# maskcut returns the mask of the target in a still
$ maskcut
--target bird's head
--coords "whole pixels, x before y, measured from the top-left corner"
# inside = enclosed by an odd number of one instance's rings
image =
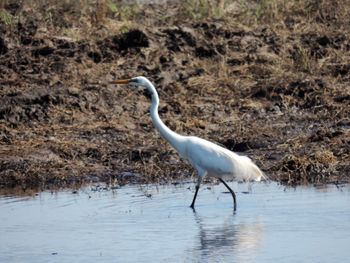
[[[136,86],[143,86],[147,88],[149,86],[150,82],[148,79],[142,76],[139,76],[137,77],[132,78],[128,79],[124,79],[116,80],[109,82],[112,84],[128,84]]]
[[[153,95],[156,94],[156,91],[154,87],[150,81],[146,78],[142,76],[137,76],[139,77],[136,77],[128,79],[123,79],[111,81],[110,84],[128,84],[134,86],[141,86],[145,88],[146,88],[144,94],[144,95],[150,99],[152,99]]]

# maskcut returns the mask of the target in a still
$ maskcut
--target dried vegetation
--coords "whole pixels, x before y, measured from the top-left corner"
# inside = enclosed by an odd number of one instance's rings
[[[29,188],[62,185],[101,180],[121,184],[129,182],[167,182],[191,177],[193,170],[178,158],[174,151],[154,130],[148,112],[149,102],[139,90],[107,85],[109,80],[143,74],[155,82],[161,97],[160,114],[166,124],[181,134],[196,135],[216,142],[232,150],[251,156],[262,168],[270,178],[291,185],[307,183],[338,183],[349,182],[350,122],[350,6],[349,1],[290,1],[274,0],[252,1],[194,1],[188,0],[159,5],[123,5],[110,1],[0,1],[0,186]]]

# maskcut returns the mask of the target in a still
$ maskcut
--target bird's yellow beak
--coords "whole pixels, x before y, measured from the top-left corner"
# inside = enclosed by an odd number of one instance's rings
[[[112,84],[127,84],[132,80],[130,79],[122,79],[120,80],[115,80],[108,83]]]

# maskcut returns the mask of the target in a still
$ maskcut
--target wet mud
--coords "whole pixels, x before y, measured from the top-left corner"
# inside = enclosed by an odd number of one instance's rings
[[[280,27],[269,24],[246,25],[230,22],[229,18],[195,21],[175,16],[161,20],[153,12],[163,13],[165,6],[145,6],[137,25],[121,30],[93,27],[88,35],[69,37],[56,28],[69,29],[72,25],[60,9],[52,13],[51,24],[26,10],[20,20],[10,25],[0,21],[0,186],[29,188],[56,185],[62,186],[101,180],[115,184],[179,181],[194,176],[193,169],[178,157],[174,150],[155,132],[148,111],[150,103],[141,90],[106,84],[114,79],[144,75],[154,82],[160,95],[160,116],[169,127],[179,133],[199,136],[251,157],[271,179],[287,184],[324,183],[338,183],[349,182],[350,74],[350,44],[349,25],[337,18],[332,23],[316,15],[310,25],[305,26],[305,17],[299,16],[294,21],[287,16]],[[7,12],[20,12],[20,7],[7,5]],[[178,10],[176,5],[170,10]]]

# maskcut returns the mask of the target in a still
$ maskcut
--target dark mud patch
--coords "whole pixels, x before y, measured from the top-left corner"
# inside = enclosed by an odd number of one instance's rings
[[[149,43],[148,38],[142,31],[138,30],[132,30],[120,36],[117,36],[112,38],[112,42],[115,44],[117,51],[122,51],[135,48],[149,47]]]
[[[8,51],[7,45],[6,44],[4,40],[5,39],[0,38],[0,55],[6,54]]]

